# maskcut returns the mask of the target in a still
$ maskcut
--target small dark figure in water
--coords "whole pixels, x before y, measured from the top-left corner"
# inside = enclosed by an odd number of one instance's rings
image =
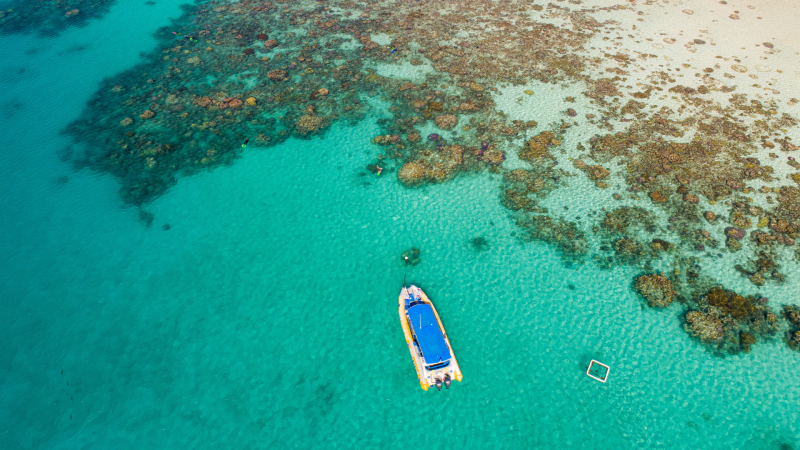
[[[489,248],[488,243],[488,242],[485,238],[481,237],[476,237],[471,241],[472,247],[477,251],[487,250]]]
[[[168,224],[164,224],[162,228],[165,231],[167,231],[171,229],[171,225],[167,223]]]
[[[404,264],[415,266],[420,263],[420,250],[416,248],[412,247],[412,248],[408,250],[401,255],[401,259],[406,263]]]
[[[574,284],[568,284],[568,289],[573,290],[577,289],[576,288]]]

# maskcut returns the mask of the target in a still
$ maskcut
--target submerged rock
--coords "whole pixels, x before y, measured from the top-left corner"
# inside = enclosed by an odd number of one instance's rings
[[[505,156],[502,151],[498,150],[490,150],[485,152],[483,156],[483,160],[493,165],[499,165],[505,160]]]
[[[719,308],[726,313],[730,315],[737,320],[744,320],[756,312],[757,308],[756,302],[751,298],[745,297],[732,291],[727,291],[719,287],[714,287],[704,296],[709,305]]]
[[[77,26],[85,26],[90,19],[103,17],[109,10],[116,0],[100,0],[90,1],[86,0],[24,1],[5,1],[0,7],[0,34],[37,32],[42,36],[53,36],[70,27]]]
[[[695,204],[699,203],[699,199],[696,195],[690,194],[686,194],[683,196],[683,200],[688,203],[692,203]]]
[[[295,124],[296,130],[301,134],[306,134],[311,133],[319,129],[322,125],[324,121],[324,117],[317,116],[309,113],[302,116]]]
[[[676,294],[671,281],[666,277],[660,274],[653,274],[651,275],[642,275],[636,279],[635,288],[639,294],[646,299],[650,307],[654,307],[661,308],[669,306],[673,300]]]
[[[417,185],[425,181],[425,169],[424,165],[416,161],[405,163],[398,173],[398,177],[403,184],[408,185]]]
[[[789,347],[795,350],[800,350],[800,330],[790,332],[788,336],[787,343]]]
[[[625,260],[630,260],[640,255],[642,248],[641,244],[635,240],[626,238],[619,238],[613,245],[617,256]]]
[[[459,106],[460,111],[470,112],[480,111],[480,106],[474,102],[470,101],[464,101],[466,102],[462,102]]]
[[[457,125],[458,121],[457,116],[450,114],[446,114],[435,117],[435,121],[436,125],[440,128],[448,130],[451,129]]]
[[[555,137],[553,133],[548,131],[544,131],[527,141],[519,156],[523,159],[534,164],[540,163],[539,158],[553,158],[549,151],[549,148],[553,143]]]
[[[751,349],[751,345],[757,343],[757,338],[752,334],[744,331],[740,333],[739,340],[740,346],[743,352],[749,353]]]
[[[599,180],[604,179],[610,175],[610,171],[603,167],[599,165],[593,165],[587,167],[588,174],[591,179],[596,181]]]
[[[736,241],[743,239],[747,233],[743,230],[738,228],[732,227],[728,227],[724,229],[726,236],[733,239],[738,240]]]
[[[672,248],[672,244],[668,242],[661,239],[656,238],[651,241],[650,246],[651,249],[656,252],[663,251],[667,251]]]
[[[784,316],[791,326],[795,327],[800,328],[800,307],[796,306],[788,305],[783,306],[783,314]]]
[[[472,239],[471,243],[474,249],[480,251],[488,249],[488,242],[485,238],[481,237],[477,237],[473,239]]]
[[[732,251],[738,251],[742,249],[742,244],[738,240],[734,238],[729,236],[726,240],[726,247],[727,247]]]
[[[654,203],[663,203],[667,202],[668,198],[658,191],[653,191],[648,194]]]
[[[287,79],[288,78],[288,74],[289,73],[284,70],[278,69],[273,69],[275,70],[271,70],[267,73],[267,77],[271,80],[276,81],[282,81]]]
[[[723,338],[724,334],[721,321],[717,316],[710,313],[706,313],[701,311],[688,311],[685,316],[687,332],[705,342],[718,342]]]
[[[785,340],[788,346],[794,350],[800,351],[800,307],[796,306],[786,305],[783,308],[783,314],[789,324],[789,330],[786,334]]]

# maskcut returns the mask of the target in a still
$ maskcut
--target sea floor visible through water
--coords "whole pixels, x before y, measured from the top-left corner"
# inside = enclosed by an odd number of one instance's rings
[[[156,43],[150,36],[180,12],[178,1],[118,0],[107,16],[54,38],[13,35],[0,37],[0,119],[4,125],[0,153],[0,334],[0,448],[398,448],[409,445],[502,449],[557,448],[783,449],[800,447],[798,357],[777,337],[744,354],[720,358],[682,331],[678,309],[648,310],[630,285],[638,269],[568,263],[548,244],[524,242],[498,197],[500,174],[462,174],[449,183],[408,190],[393,174],[377,176],[364,169],[381,150],[370,142],[379,132],[380,107],[355,127],[336,123],[321,138],[291,139],[269,149],[251,145],[234,164],[183,179],[146,207],[154,221],[147,227],[136,208],[122,204],[118,179],[84,169],[75,172],[62,156],[73,143],[59,132],[78,115],[103,79],[134,66]],[[437,306],[465,378],[442,392],[420,390],[398,320],[396,300],[406,269],[408,281],[422,286]],[[585,375],[592,358],[611,366],[609,381],[603,385]],[[421,249],[421,264],[405,268],[399,255],[413,246]],[[486,249],[472,245],[477,237],[487,240]],[[578,210],[588,199],[572,198]]]

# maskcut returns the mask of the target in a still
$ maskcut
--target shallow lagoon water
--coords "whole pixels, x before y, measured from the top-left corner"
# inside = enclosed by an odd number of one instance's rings
[[[154,43],[147,37],[179,10],[175,2],[142,7],[141,2],[120,1],[106,18],[54,40],[14,36],[1,38],[16,54],[2,58],[3,73],[21,73],[0,92],[0,104],[13,106],[3,120],[3,148],[0,152],[0,226],[3,358],[0,367],[0,445],[6,448],[290,448],[395,448],[413,441],[429,447],[447,442],[466,448],[780,448],[780,444],[800,445],[796,355],[779,340],[755,346],[751,354],[718,359],[679,329],[679,308],[641,311],[643,303],[630,288],[633,269],[602,270],[589,265],[568,265],[547,245],[521,242],[498,197],[498,175],[463,176],[448,184],[412,190],[401,187],[393,174],[363,175],[379,150],[369,142],[380,131],[371,118],[354,127],[334,126],[323,139],[293,140],[269,149],[249,148],[236,164],[184,179],[146,208],[156,218],[149,229],[139,219],[138,210],[121,206],[116,180],[85,171],[75,172],[58,158],[70,142],[58,132],[77,115],[102,78],[131,67]],[[464,381],[441,393],[421,391],[397,321],[396,298],[404,274],[399,255],[413,245],[422,250],[422,264],[409,268],[408,279],[424,287],[438,307],[464,372]],[[592,357],[612,366],[609,382],[602,385],[584,375]],[[489,242],[489,250],[477,251],[469,242],[480,235]],[[52,56],[88,42],[77,55]],[[105,38],[125,25],[113,43]]]

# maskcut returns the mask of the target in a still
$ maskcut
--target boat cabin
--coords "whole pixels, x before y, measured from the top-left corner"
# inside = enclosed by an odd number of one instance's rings
[[[436,370],[446,367],[450,364],[451,356],[449,349],[445,341],[443,334],[433,310],[430,305],[420,300],[413,300],[408,303],[406,313],[414,341],[421,353],[427,370]]]

